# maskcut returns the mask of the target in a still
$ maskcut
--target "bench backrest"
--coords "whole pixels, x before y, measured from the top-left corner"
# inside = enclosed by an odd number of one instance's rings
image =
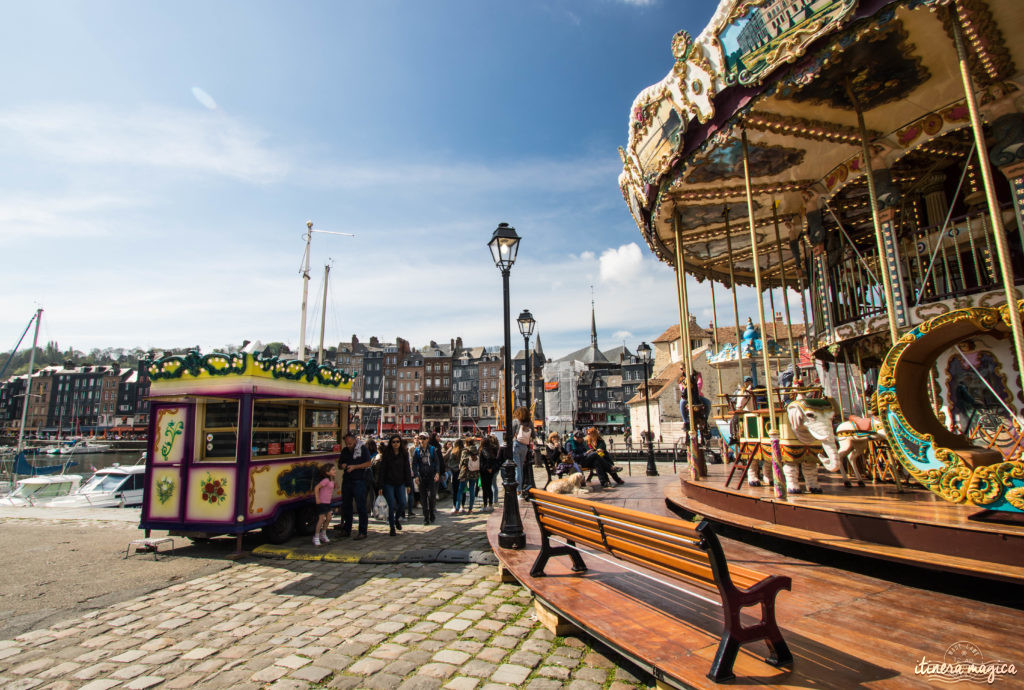
[[[542,528],[548,532],[673,577],[710,588],[716,587],[709,555],[702,545],[702,536],[695,526],[682,521],[577,498],[533,489],[531,493],[536,516]]]

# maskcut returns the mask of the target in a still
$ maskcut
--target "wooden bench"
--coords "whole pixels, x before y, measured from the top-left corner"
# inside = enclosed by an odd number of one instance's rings
[[[769,576],[741,567],[728,567],[720,542],[706,520],[695,527],[683,521],[534,489],[530,492],[533,509],[541,534],[541,550],[531,569],[531,577],[542,577],[549,558],[556,556],[569,556],[574,573],[588,569],[580,553],[582,547],[607,554],[679,581],[719,593],[724,613],[724,630],[714,659],[707,677],[717,682],[732,680],[734,663],[741,644],[764,639],[771,653],[765,661],[774,666],[792,664],[792,655],[775,621],[775,598],[780,589],[792,589],[789,576]],[[742,624],[740,616],[742,607],[761,605],[761,621],[749,627]],[[651,573],[632,571],[655,580],[660,580]]]

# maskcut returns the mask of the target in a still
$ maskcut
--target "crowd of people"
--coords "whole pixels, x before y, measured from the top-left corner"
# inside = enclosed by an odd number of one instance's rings
[[[500,498],[498,483],[501,466],[505,459],[504,449],[495,434],[477,438],[465,437],[444,441],[435,433],[420,433],[410,441],[397,433],[383,439],[361,438],[348,431],[336,463],[323,464],[314,493],[318,519],[312,543],[317,546],[331,542],[327,532],[333,516],[331,504],[337,482],[341,484],[341,515],[333,536],[361,540],[367,538],[371,507],[382,498],[385,503],[390,536],[397,536],[403,529],[403,522],[420,516],[425,526],[436,522],[438,496],[446,494],[451,498],[451,514],[469,514],[476,510],[491,513]],[[528,500],[528,490],[534,486],[534,467],[547,467],[551,474],[560,476],[575,472],[596,474],[603,487],[624,483],[619,474],[622,470],[613,463],[607,445],[596,428],[570,434],[564,443],[557,433],[549,434],[543,443],[539,440],[527,407],[513,411],[511,451],[520,498]]]

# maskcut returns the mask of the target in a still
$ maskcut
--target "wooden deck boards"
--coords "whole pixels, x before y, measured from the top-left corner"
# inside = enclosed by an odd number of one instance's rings
[[[1024,645],[1018,633],[1021,611],[927,590],[927,581],[915,588],[813,562],[792,558],[729,539],[721,540],[730,563],[741,564],[767,574],[789,575],[793,580],[793,592],[780,592],[776,616],[796,660],[792,671],[773,668],[760,659],[768,651],[762,641],[741,649],[735,668],[738,679],[729,685],[744,687],[848,688],[853,687],[930,687],[925,678],[914,674],[915,665],[924,658],[940,661],[951,643],[971,641],[990,659],[1002,659],[1024,667]],[[497,548],[498,512],[488,521],[488,533],[497,556],[521,582],[554,609],[645,668],[654,667],[675,677],[678,683],[694,687],[717,687],[705,677],[716,649],[722,625],[721,608],[584,554],[589,570],[582,574],[571,573],[567,558],[552,558],[546,577],[532,578],[528,572],[538,551],[539,535],[530,508],[522,507],[528,547],[521,552]],[[632,477],[625,486],[596,492],[585,497],[662,515],[670,515],[664,503],[665,488],[679,480],[675,477]],[[997,681],[1004,686],[1024,686],[1021,676]],[[706,598],[707,591],[693,590]]]

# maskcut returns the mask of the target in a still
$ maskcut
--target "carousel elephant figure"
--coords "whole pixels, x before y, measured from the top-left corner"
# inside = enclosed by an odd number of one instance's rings
[[[797,398],[787,406],[787,417],[795,439],[808,450],[796,453],[800,460],[783,463],[782,471],[785,478],[788,492],[794,494],[802,493],[799,482],[801,466],[808,493],[822,493],[818,480],[818,466],[819,462],[829,471],[840,471],[843,465],[839,459],[836,438],[832,423],[835,415],[835,407],[830,399]],[[812,450],[819,445],[823,452],[815,455]]]

